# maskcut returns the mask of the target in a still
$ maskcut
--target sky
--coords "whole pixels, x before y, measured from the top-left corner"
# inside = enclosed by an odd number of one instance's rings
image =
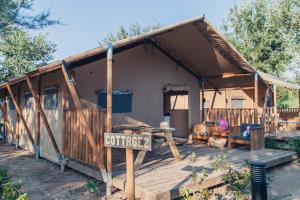
[[[156,24],[167,25],[171,24],[196,16],[203,16],[218,28],[222,25],[223,20],[228,16],[230,8],[237,4],[241,3],[242,0],[149,0],[130,0],[124,1],[109,0],[105,1],[101,0],[35,0],[33,10],[37,13],[46,9],[50,10],[52,18],[60,19],[64,25],[56,25],[45,29],[41,32],[48,34],[48,38],[57,45],[55,55],[55,60],[64,58],[99,46],[98,42],[102,40],[108,32],[116,32],[121,25],[127,27],[131,24],[138,23],[143,26]]]

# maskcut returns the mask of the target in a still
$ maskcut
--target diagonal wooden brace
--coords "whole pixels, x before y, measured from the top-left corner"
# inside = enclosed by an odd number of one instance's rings
[[[6,86],[12,100],[15,106],[17,113],[18,113],[21,120],[23,124],[26,131],[28,137],[32,145],[36,155],[36,158],[38,158],[39,154],[39,146],[36,144],[35,143],[30,130],[26,122],[23,114],[17,102],[12,89],[11,85],[8,83],[7,82]]]
[[[80,100],[75,87],[71,81],[69,80],[71,80],[66,69],[64,63],[61,68],[68,88],[75,105],[77,111],[80,119],[80,122],[81,120],[86,131],[86,134],[89,144],[92,148],[93,153],[96,155],[97,162],[104,181],[105,182],[106,182],[110,179],[108,179],[108,175],[103,161],[101,156],[101,152],[98,149],[95,142],[93,137],[91,128],[89,126],[85,116],[82,110],[82,106],[80,102]]]

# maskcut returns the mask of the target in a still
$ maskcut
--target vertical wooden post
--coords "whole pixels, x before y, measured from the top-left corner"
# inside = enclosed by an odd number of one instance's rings
[[[254,107],[255,111],[254,114],[255,112],[254,119],[254,123],[257,123],[258,121],[258,75],[256,72],[254,75]]]
[[[37,113],[36,120],[37,125],[36,128],[36,133],[37,133],[36,137],[36,141],[37,145],[40,145],[40,141],[41,127],[41,122],[40,124],[41,119],[40,115],[41,115],[37,105],[36,106]],[[38,88],[37,95],[39,100],[39,104],[41,104],[41,76],[38,76]]]
[[[106,131],[107,133],[111,133],[112,127],[112,75],[113,55],[113,47],[110,45],[109,49],[108,47],[107,58],[107,103],[106,122]],[[108,178],[108,182],[106,186],[106,195],[109,196],[111,195],[112,191],[112,150],[110,147],[106,147],[107,168]]]
[[[20,108],[19,105],[18,105],[16,100],[12,89],[9,83],[6,84],[7,88],[7,89],[10,95],[13,102],[18,113],[23,124],[29,139],[31,143],[32,144],[36,154],[38,154],[39,151],[38,148],[34,142],[31,132],[27,124]]]
[[[0,107],[2,114],[3,121],[6,128],[11,135],[14,136],[14,133],[10,122],[8,118],[7,111],[7,103],[4,101],[1,107],[1,104]],[[4,139],[8,138],[7,137],[7,133],[5,131],[5,137]]]
[[[20,130],[20,116],[17,112],[16,126],[16,130],[15,133],[16,131],[15,145],[17,149],[19,146]],[[17,96],[17,101],[18,105],[20,105],[21,93],[21,85],[22,84],[18,83]]]
[[[273,104],[274,108],[274,118],[275,118],[274,122],[274,126],[275,134],[277,134],[277,130],[279,121],[279,116],[277,110],[277,87],[274,83],[273,88],[273,100],[274,106]]]
[[[277,117],[277,87],[274,83],[273,88],[273,97],[274,109],[274,113]]]
[[[61,131],[62,141],[62,150],[63,154],[66,154],[66,126],[66,90],[64,87],[62,90],[62,116],[61,114],[62,118],[62,127]]]
[[[134,200],[135,198],[135,183],[134,166],[134,158],[133,149],[126,148],[126,161],[127,179],[127,199],[130,200]]]
[[[205,120],[204,118],[205,114],[204,105],[205,101],[204,94],[204,81],[202,77],[201,82],[201,109],[202,107],[201,114],[201,118],[202,124]]]

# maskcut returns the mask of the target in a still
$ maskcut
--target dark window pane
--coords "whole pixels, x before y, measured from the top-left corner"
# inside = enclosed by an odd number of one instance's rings
[[[24,106],[26,109],[30,109],[33,108],[33,104],[34,102],[32,94],[29,92],[25,92],[24,96],[25,102],[24,101]]]
[[[49,110],[57,109],[58,107],[58,89],[55,87],[51,88],[48,88],[43,90],[43,103],[44,109]]]
[[[112,112],[115,113],[125,113],[132,112],[132,92],[124,91],[126,92],[118,91],[113,91],[112,100]],[[101,91],[99,92],[98,93],[98,105],[101,109],[102,108],[106,109],[107,105],[106,93],[105,91]]]

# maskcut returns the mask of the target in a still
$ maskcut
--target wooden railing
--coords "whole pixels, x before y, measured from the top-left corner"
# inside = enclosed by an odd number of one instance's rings
[[[285,119],[299,116],[300,110],[300,108],[289,108],[283,109],[277,108],[277,115],[274,113],[276,112],[274,107],[267,107],[263,113],[263,109],[255,110],[254,108],[238,109],[227,109],[223,108],[205,109],[205,113],[204,117],[205,121],[218,121],[222,118],[226,119],[228,122],[230,127],[234,127],[239,126],[244,123],[263,123],[263,114],[265,117],[264,124],[266,133],[267,132],[274,132],[276,128],[276,121],[278,121],[278,117]]]
[[[299,116],[300,108],[278,108],[277,111],[279,113],[279,117],[285,119]]]
[[[205,113],[204,117],[205,121],[218,121],[222,118],[226,119],[231,127],[239,126],[244,123],[259,123],[260,121],[260,116],[257,110],[252,108],[246,109],[225,109],[219,108],[221,109],[205,109]]]
[[[97,166],[96,159],[92,151],[92,149],[88,142],[85,132],[86,131],[80,120],[78,116],[78,112],[75,110],[63,110],[62,130],[62,134],[63,154],[68,157],[88,164],[93,166]],[[103,138],[105,126],[105,112],[94,109],[85,109],[84,114],[90,127],[91,127],[94,139],[99,150],[103,159],[104,156],[104,151]]]

